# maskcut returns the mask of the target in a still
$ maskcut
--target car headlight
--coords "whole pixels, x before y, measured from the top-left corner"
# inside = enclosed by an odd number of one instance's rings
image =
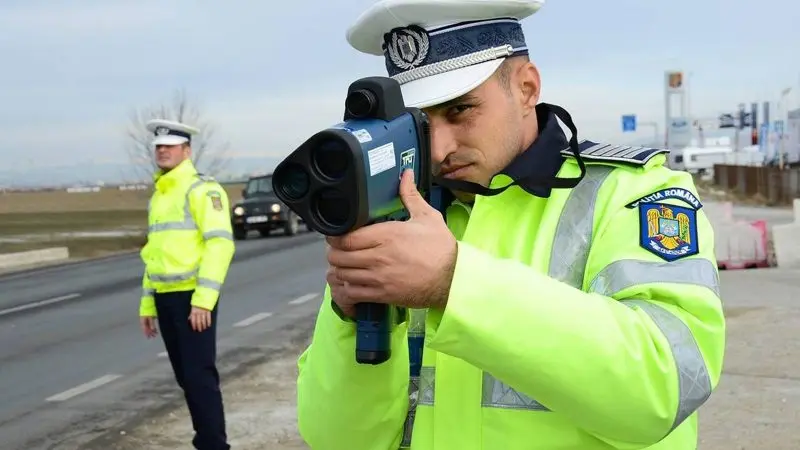
[[[281,208],[279,204],[273,204],[271,207],[271,211],[274,213],[276,213],[280,212]]]
[[[244,208],[240,206],[236,206],[233,211],[235,215],[240,216],[244,214],[245,212]]]

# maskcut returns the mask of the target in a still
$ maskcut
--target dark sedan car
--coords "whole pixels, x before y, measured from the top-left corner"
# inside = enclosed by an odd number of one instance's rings
[[[245,239],[249,231],[253,230],[257,231],[263,236],[269,235],[271,231],[278,229],[283,231],[284,235],[291,236],[297,234],[302,220],[290,210],[277,198],[272,189],[272,175],[256,177],[250,177],[243,192],[243,199],[233,205],[231,213],[234,238],[238,240]]]

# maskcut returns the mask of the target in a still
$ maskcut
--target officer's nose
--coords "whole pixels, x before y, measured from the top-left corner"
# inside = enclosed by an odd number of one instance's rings
[[[456,151],[458,147],[455,130],[453,126],[444,119],[435,115],[431,115],[430,119],[431,147],[431,155],[434,168],[434,173],[437,173],[441,164],[448,156]]]

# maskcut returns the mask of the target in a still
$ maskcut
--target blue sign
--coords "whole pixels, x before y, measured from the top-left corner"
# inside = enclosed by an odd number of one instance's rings
[[[758,140],[759,151],[763,151],[766,152],[767,148],[768,141],[769,135],[769,124],[763,123],[760,128]]]
[[[784,123],[782,120],[778,120],[773,122],[773,127],[776,134],[780,137],[782,137],[784,132]]]
[[[636,115],[622,115],[622,132],[631,132],[636,131]]]

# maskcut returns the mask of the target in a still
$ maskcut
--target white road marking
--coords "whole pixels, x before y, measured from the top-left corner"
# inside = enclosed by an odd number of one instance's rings
[[[25,304],[1,310],[0,311],[0,317],[5,315],[54,304],[65,301],[74,299],[80,297],[80,293],[74,293],[49,299]]]
[[[168,356],[168,353],[165,351],[161,352],[157,355],[160,358],[164,358]]]
[[[296,305],[304,303],[315,298],[320,294],[316,293],[310,293],[297,298],[290,301],[288,303],[292,305]]]
[[[82,394],[111,382],[121,377],[123,375],[113,374],[107,374],[89,382],[80,385],[47,398],[46,401],[51,402],[61,402]]]
[[[268,312],[256,314],[241,321],[234,324],[234,327],[244,327],[248,326],[272,316],[272,313]]]

